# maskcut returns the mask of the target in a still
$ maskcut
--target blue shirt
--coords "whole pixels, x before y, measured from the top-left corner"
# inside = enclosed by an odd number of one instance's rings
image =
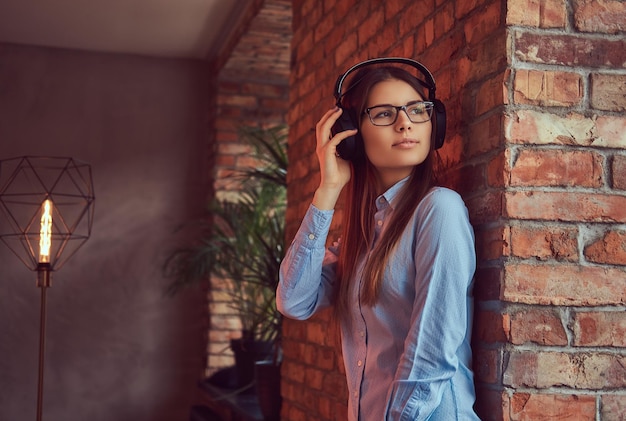
[[[341,325],[343,355],[349,391],[348,420],[353,421],[409,420],[466,421],[479,419],[473,410],[475,395],[471,365],[472,281],[475,268],[474,236],[466,208],[460,196],[452,190],[439,187],[432,189],[419,204],[402,236],[385,272],[382,290],[375,306],[361,305],[358,291],[363,274],[363,261],[358,264],[355,279],[351,281],[354,306],[351,311],[352,325]],[[282,263],[277,294],[277,306],[285,316],[296,319],[307,319],[321,309],[330,306],[339,245],[326,249],[325,244],[334,211],[322,211],[311,205]],[[375,240],[383,233],[392,215],[405,178],[376,199]]]

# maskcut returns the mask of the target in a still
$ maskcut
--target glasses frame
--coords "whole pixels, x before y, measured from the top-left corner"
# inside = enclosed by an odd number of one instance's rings
[[[400,111],[404,111],[410,121],[415,124],[425,123],[431,120],[434,112],[434,103],[431,101],[419,101],[411,101],[406,104],[401,106],[387,105],[377,105],[369,107],[364,110],[364,114],[368,114],[367,115],[370,121],[374,126],[381,127],[391,126],[397,122],[398,116]],[[371,110],[380,107],[386,107],[395,109],[396,111],[394,120],[388,124],[379,124],[375,123],[370,113]],[[424,104],[426,108],[428,115],[428,119],[423,121],[413,121],[411,117],[408,113],[407,107],[417,104]]]

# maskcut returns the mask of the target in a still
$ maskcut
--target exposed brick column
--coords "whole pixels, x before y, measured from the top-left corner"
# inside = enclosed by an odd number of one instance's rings
[[[626,351],[626,272],[624,223],[626,219],[626,194],[618,182],[624,171],[621,163],[626,145],[626,38],[626,2],[589,0],[551,1],[508,0],[507,21],[510,69],[506,78],[504,134],[505,147],[494,176],[503,184],[502,223],[491,239],[497,250],[490,262],[497,267],[498,296],[483,303],[478,328],[482,345],[477,366],[485,368],[484,385],[491,379],[502,397],[490,402],[485,395],[483,405],[503,406],[503,416],[492,419],[531,420],[569,419],[592,420],[619,420],[626,414]]]

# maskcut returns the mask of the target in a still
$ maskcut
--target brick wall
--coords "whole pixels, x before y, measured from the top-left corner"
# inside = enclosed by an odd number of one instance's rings
[[[249,147],[239,139],[239,131],[242,126],[267,127],[285,124],[288,105],[288,81],[291,33],[291,0],[252,0],[242,12],[238,28],[233,28],[233,35],[213,64],[213,74],[217,75],[210,94],[215,102],[214,113],[209,116],[210,126],[214,128],[211,153],[215,196],[221,199],[231,196],[239,189],[238,184],[227,178],[237,170],[255,165],[249,154]],[[230,339],[241,337],[241,323],[229,306],[229,297],[222,287],[221,281],[213,279],[209,299],[210,328],[208,334],[206,375],[212,374],[216,369],[232,365],[234,361],[230,347]]]
[[[626,108],[626,2],[613,0],[431,0],[415,1],[297,0],[293,2],[292,70],[290,76],[290,149],[288,239],[293,236],[319,182],[313,129],[318,118],[333,105],[332,91],[336,77],[356,61],[379,56],[404,56],[418,59],[434,72],[440,98],[448,105],[449,130],[445,147],[441,151],[442,182],[460,192],[466,201],[477,236],[476,315],[473,340],[479,412],[484,420],[623,420],[626,409],[626,119],[623,114]],[[342,364],[327,313],[306,322],[286,321],[284,327],[283,403],[282,420],[344,420],[346,394]],[[331,239],[337,234],[339,209]]]

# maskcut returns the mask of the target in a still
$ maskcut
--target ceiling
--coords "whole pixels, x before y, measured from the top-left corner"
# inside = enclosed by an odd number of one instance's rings
[[[229,38],[249,0],[0,0],[0,42],[104,52],[134,54],[154,57],[212,59]]]

